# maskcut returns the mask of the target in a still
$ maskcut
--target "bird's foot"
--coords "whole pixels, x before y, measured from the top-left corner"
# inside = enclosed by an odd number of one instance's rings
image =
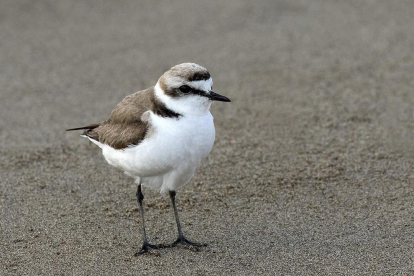
[[[174,247],[181,244],[182,245],[191,250],[196,252],[200,251],[201,246],[202,247],[206,247],[208,245],[205,243],[198,243],[192,242],[188,240],[183,236],[179,236],[176,241],[171,244],[170,247]]]
[[[141,250],[135,253],[134,256],[137,256],[145,254],[149,254],[153,255],[158,256],[160,255],[158,251],[156,250],[159,249],[163,248],[166,246],[159,244],[161,245],[154,245],[147,242],[145,242],[142,247]]]

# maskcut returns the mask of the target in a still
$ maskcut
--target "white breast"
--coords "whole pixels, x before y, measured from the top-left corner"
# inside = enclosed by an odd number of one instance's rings
[[[150,115],[150,122],[154,131],[137,146],[132,147],[121,150],[116,150],[106,145],[102,145],[103,153],[108,163],[122,169],[129,175],[134,177],[145,186],[156,189],[160,189],[162,193],[171,190],[175,190],[189,182],[193,176],[200,163],[211,151],[215,137],[215,131],[213,122],[213,118],[210,112],[202,116],[183,116],[178,119],[172,118],[165,118],[158,116],[151,112]]]

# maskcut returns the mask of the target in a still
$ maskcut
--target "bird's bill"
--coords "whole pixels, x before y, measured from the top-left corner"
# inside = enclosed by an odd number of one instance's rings
[[[228,98],[224,96],[219,94],[212,91],[210,91],[208,95],[207,93],[206,95],[210,100],[215,101],[230,102],[232,101]]]

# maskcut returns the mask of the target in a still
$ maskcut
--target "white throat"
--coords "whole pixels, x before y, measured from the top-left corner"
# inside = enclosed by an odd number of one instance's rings
[[[173,98],[166,95],[160,86],[158,81],[154,88],[155,92],[155,96],[169,109],[184,116],[202,116],[208,114],[212,102],[208,98],[200,96],[194,95],[189,95],[191,96]]]

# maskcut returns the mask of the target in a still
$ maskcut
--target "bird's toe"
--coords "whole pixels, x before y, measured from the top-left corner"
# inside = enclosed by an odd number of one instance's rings
[[[147,243],[144,243],[142,247],[139,251],[134,254],[134,256],[145,255],[143,254],[148,254],[156,256],[160,256],[159,252],[157,250],[166,247],[162,245],[155,245]]]
[[[184,237],[178,237],[176,241],[170,245],[172,246],[170,247],[174,247],[178,245],[182,245],[191,250],[196,252],[200,251],[201,246],[202,247],[206,247],[208,245],[205,243],[200,243],[192,242],[188,240]]]

